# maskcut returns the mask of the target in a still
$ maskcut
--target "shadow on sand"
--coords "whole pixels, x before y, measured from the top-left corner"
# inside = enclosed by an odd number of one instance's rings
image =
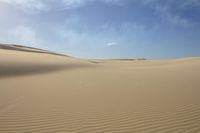
[[[48,73],[55,72],[55,71],[68,70],[82,68],[93,67],[92,65],[86,64],[38,64],[40,65],[33,64],[29,64],[27,65],[10,66],[1,66],[0,64],[0,79],[3,78],[10,77],[14,77],[26,75],[32,75]]]

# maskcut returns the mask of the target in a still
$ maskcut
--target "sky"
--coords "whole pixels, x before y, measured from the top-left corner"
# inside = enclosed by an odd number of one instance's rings
[[[136,58],[159,59],[166,59],[196,56],[200,56],[200,0],[0,0],[0,43],[18,44],[23,45],[41,48],[66,54],[72,56],[84,58]]]

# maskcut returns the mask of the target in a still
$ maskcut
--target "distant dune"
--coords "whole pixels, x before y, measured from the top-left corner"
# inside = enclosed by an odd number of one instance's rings
[[[146,60],[142,58],[138,60],[127,59],[123,60],[84,60],[44,50],[16,45],[10,45],[0,44],[0,133],[72,133],[200,133],[200,58],[198,57],[160,61],[152,60]]]

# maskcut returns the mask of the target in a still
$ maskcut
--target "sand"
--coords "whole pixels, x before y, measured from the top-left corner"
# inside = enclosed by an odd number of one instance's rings
[[[17,49],[1,47],[0,52],[0,133],[67,133],[200,133],[200,57],[160,61],[152,60],[85,60],[53,53],[43,52],[29,48],[21,48],[16,45]]]

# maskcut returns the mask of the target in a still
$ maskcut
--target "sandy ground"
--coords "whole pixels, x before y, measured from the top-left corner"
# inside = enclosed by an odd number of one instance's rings
[[[1,48],[0,51],[0,133],[58,133],[147,133],[200,133],[200,58],[190,58],[162,61],[153,61],[110,60],[83,60],[71,57],[55,55],[41,52],[28,51],[24,50],[12,50]]]

